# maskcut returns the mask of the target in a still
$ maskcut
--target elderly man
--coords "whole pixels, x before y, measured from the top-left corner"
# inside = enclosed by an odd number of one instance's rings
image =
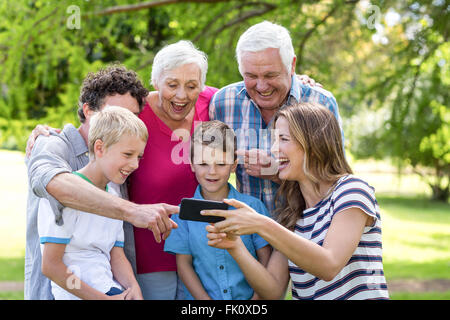
[[[265,21],[251,27],[242,34],[237,44],[236,55],[239,68],[243,81],[228,85],[217,92],[211,100],[209,110],[210,118],[222,121],[226,123],[235,130],[238,140],[238,154],[242,157],[236,173],[237,185],[240,192],[252,195],[263,201],[272,214],[275,208],[274,200],[280,181],[277,176],[277,165],[274,159],[270,157],[272,119],[277,111],[285,106],[300,102],[315,101],[330,109],[341,124],[337,102],[331,93],[317,86],[312,87],[302,84],[295,75],[296,57],[288,30],[279,25]]]
[[[133,226],[151,229],[158,242],[162,232],[165,239],[176,224],[169,218],[169,214],[178,212],[178,207],[165,204],[138,205],[103,191],[70,172],[83,168],[89,161],[87,144],[90,118],[97,111],[109,105],[114,105],[126,108],[138,115],[142,109],[148,92],[137,77],[136,73],[121,66],[113,65],[87,77],[83,83],[80,96],[78,114],[81,124],[78,129],[68,123],[60,134],[52,132],[49,137],[40,136],[36,141],[27,164],[29,181],[29,187],[27,209],[27,223],[25,263],[25,299],[40,300],[52,299],[50,280],[41,273],[41,255],[37,225],[37,215],[40,197],[48,199],[55,215],[55,223],[62,225],[61,211],[64,205],[75,209],[116,219],[124,220],[125,242],[125,252],[135,270]],[[46,131],[34,130],[29,140],[29,149],[38,135]],[[116,186],[117,192],[127,199],[126,185]]]

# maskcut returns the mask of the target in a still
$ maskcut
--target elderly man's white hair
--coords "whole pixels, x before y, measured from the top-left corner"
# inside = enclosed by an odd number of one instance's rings
[[[239,70],[242,76],[241,61],[241,57],[244,52],[255,52],[262,51],[269,48],[275,48],[279,50],[282,62],[285,66],[288,73],[291,73],[292,64],[295,54],[293,47],[291,38],[288,30],[282,26],[268,21],[264,21],[252,26],[243,33],[239,39],[236,48],[236,56],[239,66]]]
[[[153,61],[151,79],[151,84],[154,86],[158,84],[164,72],[174,69],[183,65],[194,63],[197,64],[200,69],[201,75],[201,89],[203,90],[205,83],[208,66],[207,57],[205,53],[199,50],[189,41],[185,40],[181,40],[173,44],[168,45],[161,49],[155,56]]]

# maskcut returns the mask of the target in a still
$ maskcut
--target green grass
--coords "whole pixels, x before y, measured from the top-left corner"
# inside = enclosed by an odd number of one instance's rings
[[[0,300],[24,300],[24,292],[22,291],[16,291],[8,292],[10,291],[6,291],[4,292],[0,292]]]
[[[414,293],[400,292],[391,294],[390,298],[392,299],[390,300],[450,300],[450,291],[446,291],[448,292],[434,292]]]
[[[23,154],[19,152],[8,151],[0,150],[0,165],[2,169],[0,173],[0,258],[5,257],[23,257],[25,252],[25,234],[27,191],[27,177]]]
[[[357,175],[368,181],[377,191],[377,197],[381,211],[383,234],[383,260],[387,281],[397,279],[450,279],[450,205],[442,203],[430,201],[424,198],[430,194],[428,186],[415,176],[410,174],[400,178],[393,172],[391,167],[382,162],[354,162],[352,166]],[[0,150],[0,165],[3,169],[0,173],[0,232],[0,281],[23,281],[24,268],[26,203],[27,197],[27,176],[22,153]],[[450,292],[433,292],[429,293],[397,293],[391,294],[391,299],[450,299]],[[23,299],[23,291],[16,292],[0,292],[0,299]],[[234,183],[234,174],[229,181]],[[376,172],[367,171],[374,168]]]
[[[24,281],[24,257],[22,256],[20,257],[0,257],[0,281]]]
[[[431,201],[421,198],[410,198],[400,197],[378,196],[378,201],[380,205],[383,225],[383,254],[386,279],[410,278],[423,279],[450,279],[450,234],[450,205]]]

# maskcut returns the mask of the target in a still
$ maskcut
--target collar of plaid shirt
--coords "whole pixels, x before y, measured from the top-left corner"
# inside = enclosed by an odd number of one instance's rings
[[[285,103],[283,104],[281,108],[299,102],[301,97],[301,87],[297,79],[297,75],[295,74],[294,74],[291,79],[291,86],[290,91]],[[243,100],[248,99],[250,100],[252,105],[259,110],[260,110],[258,105],[252,100],[246,89],[244,82],[242,82],[242,87],[238,92],[236,96],[241,98]],[[272,126],[273,122],[273,117],[272,120],[268,123],[266,127],[269,128]],[[264,120],[262,124],[264,127],[265,125]]]

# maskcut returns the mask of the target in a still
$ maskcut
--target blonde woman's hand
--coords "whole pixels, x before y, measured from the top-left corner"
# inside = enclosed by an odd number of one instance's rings
[[[241,238],[235,235],[223,232],[220,232],[220,230],[216,228],[214,224],[206,225],[206,229],[208,232],[207,236],[208,240],[208,245],[215,248],[224,249],[228,250],[233,249],[237,246],[238,242]]]

